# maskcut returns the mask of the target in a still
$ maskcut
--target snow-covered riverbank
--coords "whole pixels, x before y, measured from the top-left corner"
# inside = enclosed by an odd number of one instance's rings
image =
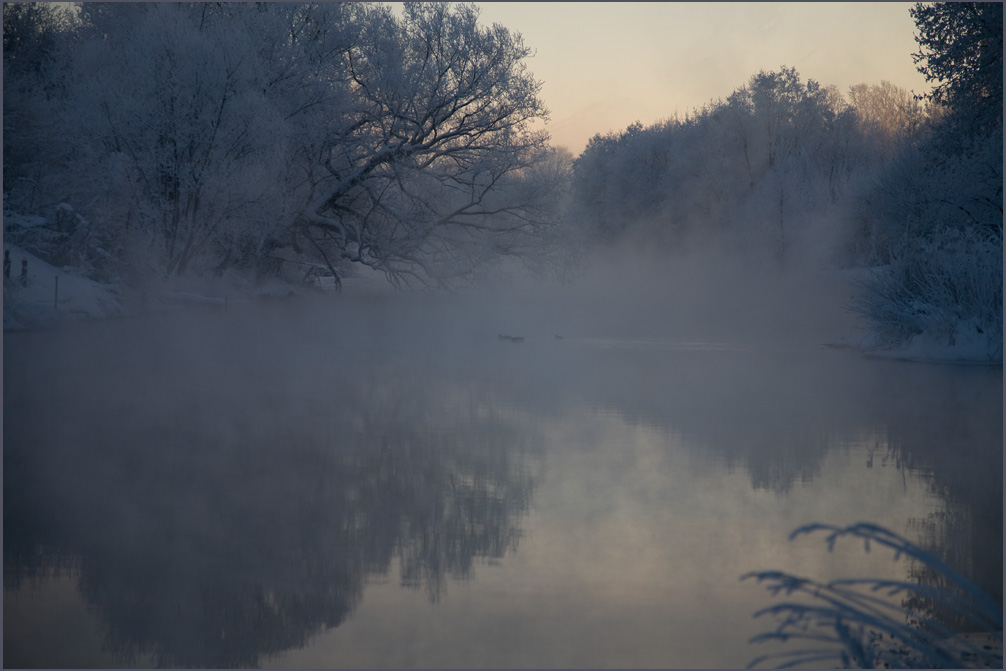
[[[981,332],[972,325],[964,323],[957,324],[951,343],[946,336],[940,337],[927,334],[916,335],[904,342],[893,345],[882,341],[865,326],[865,320],[853,316],[855,311],[850,309],[849,313],[851,318],[847,330],[827,345],[832,347],[858,351],[867,356],[919,362],[970,365],[1002,365],[1002,342],[997,335]],[[846,287],[845,297],[846,305],[851,307],[855,302],[855,293],[876,269],[858,268],[833,272],[829,275]]]
[[[71,269],[59,269],[14,245],[4,245],[5,257],[10,259],[9,276],[4,278],[3,331],[50,327],[64,322],[120,316],[124,313],[121,293],[113,287],[99,283],[74,273]]]
[[[968,365],[1002,365],[1002,343],[995,343],[978,333],[974,337],[958,338],[953,345],[920,335],[915,336],[905,343],[892,347],[883,347],[872,344],[872,338],[867,334],[842,336],[828,345],[832,347],[855,350],[869,357],[886,358],[917,362]]]
[[[307,285],[300,287],[278,280],[267,281],[257,286],[246,280],[230,278],[211,283],[191,281],[148,287],[144,290],[125,289],[91,280],[72,267],[58,268],[16,245],[4,244],[4,250],[10,260],[9,277],[4,277],[3,330],[8,331],[48,328],[75,322],[185,309],[224,309],[230,304],[252,301],[285,299],[305,294],[333,291],[334,285],[320,278],[314,286]],[[382,273],[362,267],[342,279],[343,290],[355,295],[376,296],[394,292]]]

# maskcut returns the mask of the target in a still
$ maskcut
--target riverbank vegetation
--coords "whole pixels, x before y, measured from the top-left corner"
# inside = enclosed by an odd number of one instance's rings
[[[232,273],[295,279],[325,271],[337,284],[345,268],[355,263],[382,272],[396,286],[447,286],[461,282],[506,257],[540,264],[553,248],[559,213],[554,207],[566,164],[532,123],[548,117],[539,84],[523,63],[530,52],[520,36],[501,26],[482,27],[473,5],[406,4],[399,16],[387,6],[361,3],[285,4],[80,4],[72,14],[42,4],[4,5],[5,201],[12,210],[55,218],[64,202],[94,223],[87,235],[70,223],[63,236],[50,236],[47,258],[72,251],[101,278],[133,284],[149,279]],[[23,245],[28,237],[14,228],[8,238]]]
[[[667,261],[710,252],[793,273],[809,270],[855,270],[860,280],[851,308],[865,319],[867,349],[953,347],[976,359],[1002,361],[1002,5],[981,3],[919,4],[912,9],[920,51],[912,57],[934,89],[915,95],[889,82],[859,84],[844,92],[787,68],[758,72],[731,93],[681,117],[594,136],[579,157],[549,143],[541,84],[527,68],[531,47],[507,27],[482,25],[474,5],[410,4],[399,13],[378,4],[82,4],[69,11],[43,2],[4,5],[4,238],[7,247],[129,294],[217,286],[216,293],[238,293],[271,283],[338,286],[361,271],[382,274],[395,288],[454,287],[483,283],[510,272],[560,275],[615,248],[643,248]]]

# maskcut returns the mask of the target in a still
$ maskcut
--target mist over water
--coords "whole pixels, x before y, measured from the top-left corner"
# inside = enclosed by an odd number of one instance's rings
[[[928,590],[947,581],[920,553],[900,557],[791,532],[812,523],[882,526],[975,581],[963,599],[1002,604],[1002,6],[941,3],[904,7],[918,28],[915,66],[935,87],[915,94],[887,81],[841,89],[786,66],[755,72],[700,108],[594,135],[578,155],[550,143],[545,83],[533,74],[536,49],[519,31],[485,21],[474,4],[266,3],[4,3],[5,118],[18,120],[4,138],[4,329],[4,373],[4,667],[739,667],[780,647],[751,642],[773,624],[751,615],[779,602],[743,575],[890,580]],[[973,626],[929,593],[919,598],[889,595],[898,632],[942,647]],[[907,653],[878,651],[874,619],[860,635],[864,666],[907,663]],[[882,356],[971,363],[967,366],[907,363]],[[980,623],[1001,639],[1001,612]]]
[[[758,653],[746,640],[765,628],[749,616],[769,601],[760,588],[736,580],[746,570],[780,568],[823,578],[840,575],[905,577],[905,565],[849,547],[829,554],[820,542],[786,543],[786,535],[801,523],[874,521],[932,545],[1001,601],[1001,370],[877,361],[822,347],[853,324],[840,302],[848,287],[830,275],[777,273],[698,257],[650,262],[595,261],[574,283],[441,294],[331,295],[91,323],[60,330],[4,334],[4,445],[5,666],[86,665],[342,667],[347,666],[741,666]]]

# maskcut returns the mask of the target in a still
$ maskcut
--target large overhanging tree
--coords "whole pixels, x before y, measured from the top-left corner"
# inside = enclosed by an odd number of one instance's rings
[[[548,114],[538,95],[540,86],[523,64],[530,52],[520,37],[501,26],[482,27],[476,7],[436,4],[407,4],[400,18],[383,6],[366,8],[362,31],[338,53],[343,89],[350,91],[350,106],[319,158],[327,174],[313,188],[312,197],[294,221],[294,246],[315,250],[333,270],[338,258],[360,263],[385,272],[394,283],[444,284],[469,275],[489,257],[520,256],[547,246],[548,228],[556,222],[542,206],[556,197],[557,178],[550,183],[534,167],[546,154],[547,135],[531,125]]]
[[[562,187],[570,158],[550,148],[541,124],[548,114],[539,96],[540,86],[524,65],[530,52],[520,36],[499,25],[481,26],[476,6],[408,3],[400,12],[370,3],[217,3],[125,4],[84,3],[67,57],[74,65],[66,97],[58,105],[62,139],[73,158],[52,199],[70,201],[105,229],[109,244],[133,270],[155,269],[166,276],[229,268],[275,270],[277,260],[326,265],[337,279],[353,261],[384,272],[394,284],[448,286],[469,279],[504,258],[547,265],[556,246]]]

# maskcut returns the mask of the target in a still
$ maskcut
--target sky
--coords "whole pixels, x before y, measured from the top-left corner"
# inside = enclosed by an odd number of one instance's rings
[[[554,145],[563,145],[578,155],[596,133],[619,132],[637,120],[646,125],[686,113],[715,99],[724,98],[761,70],[777,70],[783,65],[796,68],[803,80],[814,79],[824,85],[835,85],[845,95],[851,85],[887,80],[910,91],[925,92],[931,88],[917,71],[910,55],[918,49],[909,2],[818,3],[620,2],[479,2],[483,24],[499,23],[520,34],[535,53],[528,61],[529,70],[543,83],[541,95],[551,112],[548,128]]]

